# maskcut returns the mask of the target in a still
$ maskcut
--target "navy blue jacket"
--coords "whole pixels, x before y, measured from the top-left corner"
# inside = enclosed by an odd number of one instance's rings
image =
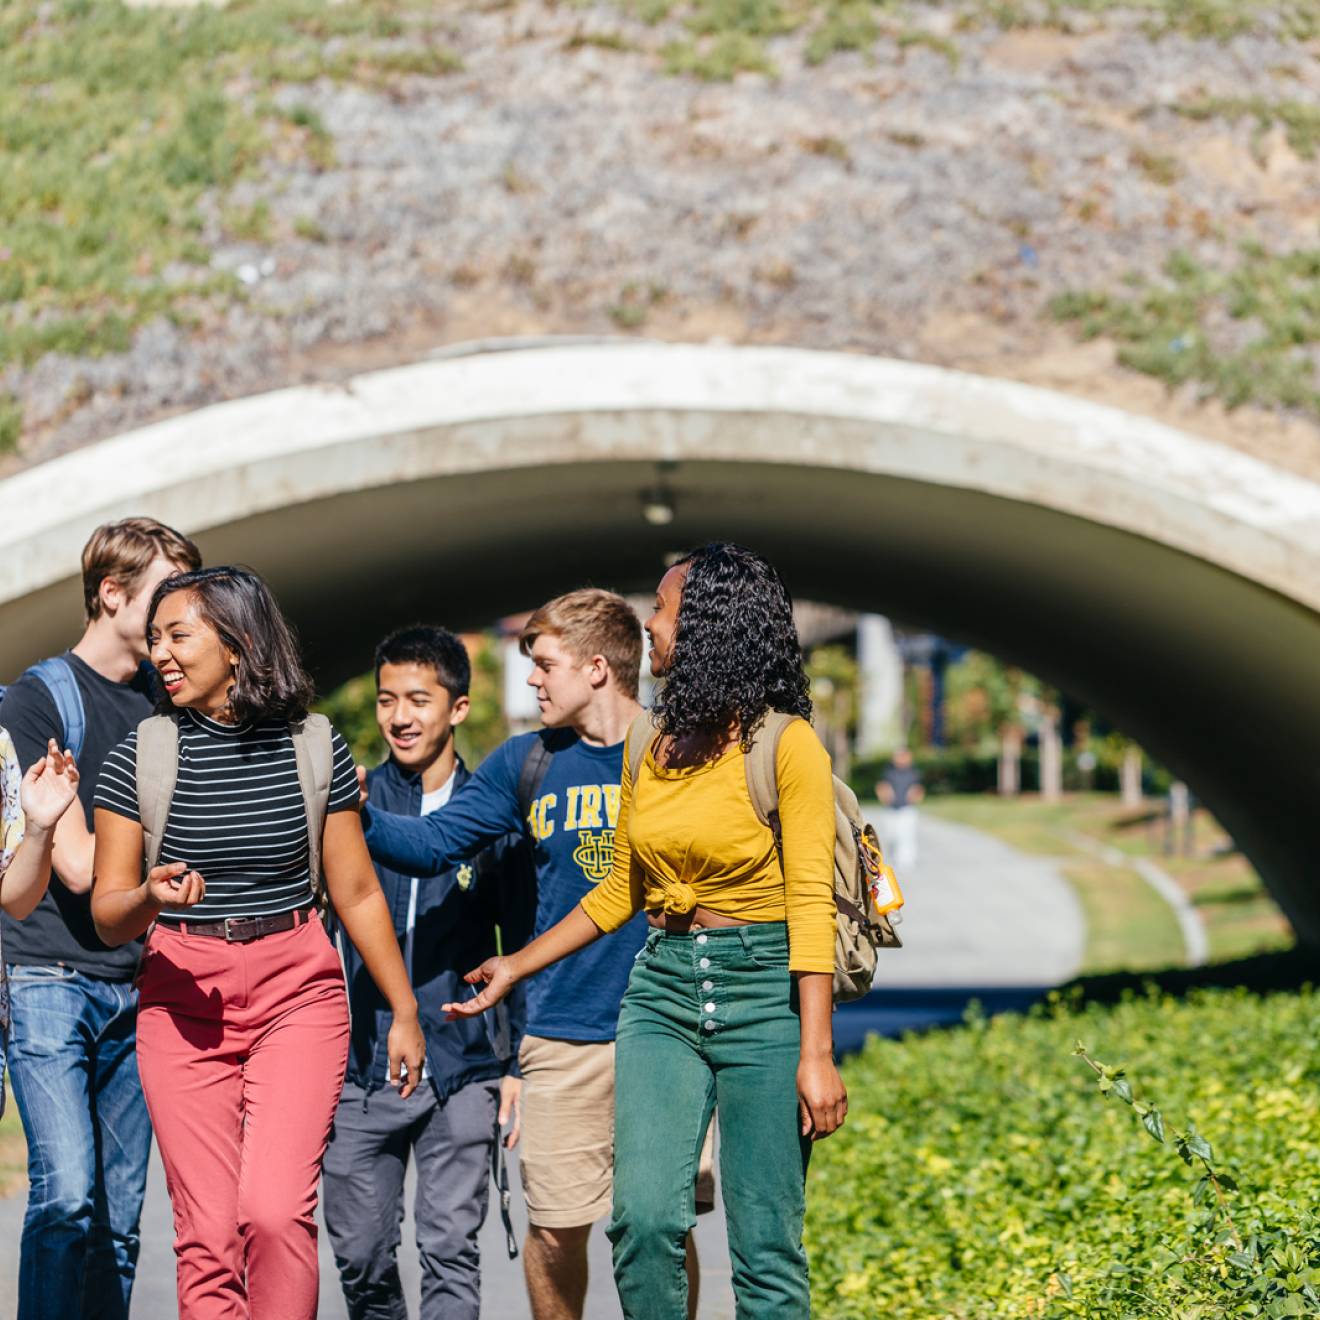
[[[525,993],[520,985],[498,1009],[479,1017],[446,1022],[440,1005],[472,996],[462,975],[496,953],[495,925],[499,924],[505,952],[518,948],[529,938],[536,907],[535,879],[526,844],[519,835],[509,835],[469,862],[419,881],[414,930],[412,978],[425,1040],[430,1080],[440,1101],[467,1084],[517,1072],[517,1053],[525,1023]],[[389,1006],[371,978],[357,950],[345,935],[339,942],[344,954],[352,1024],[346,1079],[369,1092],[384,1086],[388,1078],[387,1035],[393,1019]],[[383,809],[403,815],[421,816],[421,777],[400,768],[392,758],[368,773],[370,799]],[[376,864],[376,870],[403,949],[412,877]],[[472,777],[460,759],[455,771],[455,798]]]

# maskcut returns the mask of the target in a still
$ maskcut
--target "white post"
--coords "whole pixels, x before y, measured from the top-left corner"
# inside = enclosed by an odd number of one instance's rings
[[[1005,726],[1001,731],[998,770],[998,792],[1001,796],[1014,797],[1020,793],[1020,775],[1021,731],[1017,726]]]
[[[1121,800],[1122,806],[1127,809],[1140,808],[1143,804],[1142,781],[1143,756],[1140,748],[1136,745],[1129,743],[1125,749],[1120,774]]]
[[[1042,800],[1051,802],[1058,801],[1062,795],[1062,743],[1059,728],[1059,712],[1051,707],[1043,712],[1039,731],[1040,753],[1040,791]]]

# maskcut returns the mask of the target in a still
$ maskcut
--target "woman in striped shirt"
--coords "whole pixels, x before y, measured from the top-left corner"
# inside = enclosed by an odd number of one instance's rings
[[[160,779],[142,726],[109,755],[98,781],[93,919],[107,944],[125,943],[151,927],[139,976],[138,1058],[146,1100],[164,1160],[175,1217],[179,1310],[184,1320],[311,1320],[317,1306],[316,1186],[346,1063],[348,1016],[341,966],[321,924],[295,732],[304,728],[312,692],[289,628],[264,582],[246,569],[214,568],[173,576],[158,587],[147,618],[151,658],[166,693],[161,708],[177,725],[177,774],[155,865],[143,880],[147,851],[137,792]],[[320,853],[327,894],[395,1015],[389,1043],[391,1079],[406,1097],[421,1077],[423,1046],[416,1003],[357,816],[358,785],[350,751],[332,729]]]

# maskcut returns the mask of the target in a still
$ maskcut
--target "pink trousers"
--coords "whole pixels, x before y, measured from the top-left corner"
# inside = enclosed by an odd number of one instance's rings
[[[150,935],[140,978],[137,1050],[143,1088],[165,1167],[174,1218],[180,1320],[311,1320],[317,1313],[318,1267],[314,1214],[321,1163],[344,1077],[350,1029],[341,964],[318,918],[292,929],[243,944],[176,932],[160,922]]]

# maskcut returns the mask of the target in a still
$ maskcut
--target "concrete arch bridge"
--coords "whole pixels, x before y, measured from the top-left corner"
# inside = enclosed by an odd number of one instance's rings
[[[369,638],[404,619],[436,616],[456,626],[485,621],[582,582],[649,591],[668,552],[716,536],[743,540],[773,557],[799,595],[919,622],[1006,656],[1094,704],[1188,781],[1240,841],[1305,939],[1320,944],[1316,817],[1320,781],[1320,487],[1239,453],[1133,415],[1020,385],[906,363],[792,349],[556,341],[486,345],[328,387],[296,388],[207,408],[78,451],[0,482],[0,675],[65,644],[78,628],[77,551],[98,521],[148,512],[197,536],[210,562],[243,561],[266,573],[299,626],[315,670],[326,684],[363,668]]]

